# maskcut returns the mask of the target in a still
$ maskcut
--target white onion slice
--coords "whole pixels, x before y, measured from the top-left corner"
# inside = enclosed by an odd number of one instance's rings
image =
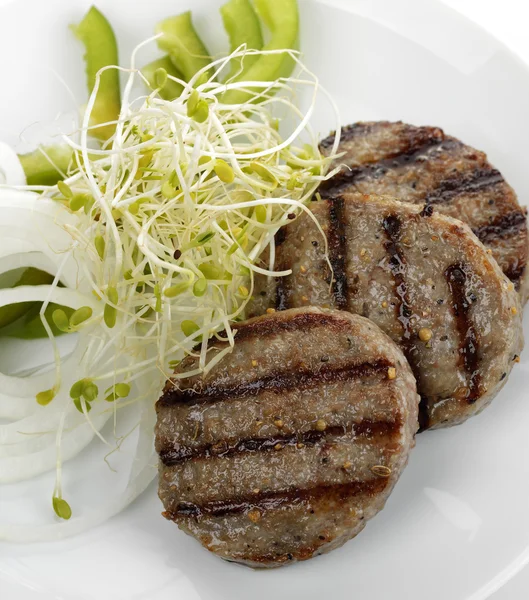
[[[0,184],[12,186],[20,186],[26,184],[26,177],[21,163],[17,155],[10,146],[0,141]]]
[[[16,238],[9,234],[4,236],[0,237],[0,257],[7,256],[11,254],[34,251],[35,247],[31,240]]]
[[[76,218],[58,202],[32,191],[20,190],[0,187],[0,208],[14,210],[28,210],[48,216],[61,212],[68,216],[68,221],[73,222]]]
[[[45,248],[44,251],[35,250],[22,252],[15,252],[2,256],[0,253],[0,274],[8,272],[16,269],[32,267],[46,272],[54,276],[56,275],[60,267],[60,281],[69,287],[74,288],[78,277],[78,268],[74,260],[68,260],[63,265],[63,255],[52,252],[49,248]]]
[[[83,294],[73,289],[55,287],[51,285],[43,285],[39,286],[21,286],[16,288],[6,289],[0,289],[0,307],[19,302],[42,302],[47,301],[68,306],[75,309],[85,306],[89,306],[95,310],[99,308],[99,304],[95,297],[87,294]]]
[[[63,364],[66,366],[67,370],[62,382],[63,391],[47,406],[42,406],[38,405],[34,394],[33,397],[34,410],[26,417],[17,421],[0,426],[0,444],[14,444],[23,443],[27,440],[29,436],[43,432],[55,431],[59,422],[64,403],[64,399],[74,381],[76,376],[75,369],[73,368],[68,371],[68,362],[71,367],[75,367],[81,352],[80,346],[78,350],[71,358],[65,360]],[[55,373],[49,372],[53,377]]]
[[[31,543],[64,539],[100,525],[119,513],[136,499],[146,489],[158,473],[153,465],[156,460],[156,455],[153,451],[141,462],[142,466],[137,474],[129,483],[123,493],[113,499],[105,499],[104,509],[94,510],[83,516],[75,517],[67,521],[57,522],[44,525],[32,525],[0,524],[0,541],[23,543]]]
[[[30,397],[18,397],[10,396],[0,393],[0,419],[15,421],[25,418],[34,412],[36,403],[34,396]]]
[[[14,253],[6,256],[0,257],[0,273],[4,273],[13,270],[23,268],[36,268],[54,275],[55,274],[56,266],[46,255],[40,252],[24,252],[20,253]]]
[[[40,451],[23,456],[0,458],[0,484],[11,483],[31,478],[56,468],[57,452],[54,442]],[[64,462],[74,457],[86,447],[92,440],[95,434],[91,427],[85,422],[71,433],[63,435],[61,442],[61,455]],[[91,418],[96,430],[100,430],[112,414],[107,412]]]
[[[0,290],[0,307],[18,302],[35,301],[49,301],[76,309],[85,306],[91,306],[96,313],[98,306],[96,299],[92,296],[85,295],[70,289],[44,285],[40,286],[21,286],[17,288]],[[0,373],[0,389],[14,396],[27,397],[51,388],[55,381],[55,372],[47,372],[28,377],[22,377],[10,376]]]
[[[157,457],[153,447],[153,439],[152,432],[154,427],[155,417],[154,407],[146,403],[141,403],[139,413],[140,420],[138,437],[135,448],[130,457],[130,472],[127,484],[121,491],[110,496],[106,494],[104,500],[97,507],[86,505],[82,507],[73,506],[74,515],[70,520],[50,522],[49,524],[37,524],[5,523],[0,513],[0,540],[13,542],[28,543],[63,539],[99,525],[120,512],[133,501],[146,489],[156,476]]]

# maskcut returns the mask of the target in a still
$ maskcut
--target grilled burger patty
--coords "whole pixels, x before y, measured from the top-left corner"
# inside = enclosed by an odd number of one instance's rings
[[[383,506],[406,463],[417,426],[418,400],[415,379],[399,347],[369,320],[345,312],[303,308],[267,315],[236,325],[235,348],[204,376],[169,381],[157,406],[156,447],[160,457],[159,495],[165,508],[165,516],[222,558],[257,567],[278,567],[290,561],[304,560],[338,547],[356,535]],[[184,373],[197,366],[191,356],[182,362],[176,373]],[[211,342],[211,356],[226,347],[226,342]]]
[[[349,166],[323,184],[320,192],[325,196],[354,192],[387,195],[406,202],[431,205],[440,213],[459,219],[468,224],[485,246],[491,249],[500,267],[520,291],[524,303],[528,293],[526,266],[529,248],[526,215],[526,210],[519,205],[515,193],[502,176],[487,160],[486,155],[445,134],[441,129],[432,127],[417,127],[399,122],[362,122],[343,128],[339,151],[346,154],[336,161]],[[331,136],[321,143],[322,152],[329,152],[335,136]]]
[[[312,212],[323,229],[329,244],[328,252],[334,275],[331,286],[331,270],[326,259],[324,240],[312,220],[305,214],[279,231],[276,237],[276,270],[293,270],[292,276],[275,278],[257,277],[255,299],[249,314],[261,314],[270,306],[280,310],[307,305],[332,307],[362,315],[370,319],[400,345],[415,375],[421,397],[420,423],[422,429],[447,426],[460,423],[486,406],[503,385],[523,345],[519,300],[513,285],[503,274],[495,261],[465,224],[435,212],[436,206],[418,207],[390,199],[359,194],[350,194],[312,203]]]

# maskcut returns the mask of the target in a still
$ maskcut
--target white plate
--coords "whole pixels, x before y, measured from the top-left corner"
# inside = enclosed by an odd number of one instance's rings
[[[529,410],[525,380],[529,371],[527,352],[497,399],[484,414],[461,427],[420,435],[409,465],[385,509],[359,537],[333,553],[299,565],[270,572],[258,572],[220,561],[159,516],[161,508],[154,485],[122,515],[88,533],[60,543],[34,546],[0,545],[0,598],[8,600],[169,600],[268,600],[278,598],[311,600],[322,598],[344,599],[473,600],[486,599],[529,560],[529,447],[528,436]],[[438,2],[422,0],[307,0],[302,3],[302,46],[308,63],[338,102],[344,123],[362,119],[400,119],[417,124],[434,124],[486,151],[516,189],[522,201],[529,196],[526,160],[528,127],[529,74],[520,61],[486,33]],[[84,98],[81,53],[65,26],[80,19],[90,0],[0,0],[0,71],[3,77],[0,98],[0,138],[15,144],[22,129],[34,122],[49,122],[76,106],[57,75],[67,82],[79,104]],[[200,31],[216,52],[226,47],[217,11],[220,1],[204,0],[99,0],[98,5],[115,24],[124,60],[137,42],[149,36],[156,21],[192,6]],[[315,120],[320,133],[327,133],[331,118],[323,110]],[[38,127],[31,132],[45,135],[49,128]]]

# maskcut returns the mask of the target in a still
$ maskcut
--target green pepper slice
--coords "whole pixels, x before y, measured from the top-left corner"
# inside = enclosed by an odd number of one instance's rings
[[[264,46],[262,50],[294,49],[298,45],[299,27],[299,18],[297,0],[256,0],[256,6],[258,13],[269,28],[272,34],[270,41]],[[264,81],[273,81],[279,77],[286,76],[292,72],[293,62],[288,55],[278,54],[261,56],[244,74],[238,76],[235,80]],[[241,103],[251,99],[251,94],[238,90],[230,90],[223,95],[223,101],[227,103]]]
[[[230,51],[233,52],[243,44],[246,44],[248,49],[261,50],[263,46],[263,39],[260,21],[252,4],[249,0],[231,0],[220,8],[220,10],[226,32],[227,32],[230,40]],[[233,59],[228,79],[245,74],[260,57],[256,55],[245,56],[243,64],[240,59]]]
[[[109,22],[99,10],[92,6],[80,23],[72,28],[76,36],[84,45],[86,51],[85,55],[87,82],[89,93],[92,93],[96,80],[96,76],[101,68],[111,65],[118,65],[118,49],[115,35]],[[107,69],[101,74],[98,92],[92,112],[92,125],[98,125],[118,120],[121,108],[119,74],[118,69]],[[115,130],[115,124],[109,124],[91,129],[91,135],[103,141],[111,137]]]
[[[149,82],[150,86],[154,89],[158,87],[155,78],[156,71],[161,68],[165,70],[167,74],[180,79],[184,79],[183,75],[174,65],[169,56],[165,56],[150,63],[142,68],[142,72]],[[167,79],[166,83],[159,91],[160,96],[164,99],[170,101],[180,96],[184,86],[171,79]]]
[[[18,321],[5,329],[0,330],[0,336],[10,337],[20,339],[31,340],[47,338],[48,334],[41,320],[40,313],[42,303],[38,302]],[[57,337],[65,334],[63,331],[59,330],[53,321],[52,316],[54,311],[61,309],[66,315],[68,320],[75,311],[72,308],[50,303],[44,312],[44,317],[52,331],[53,335]]]
[[[156,28],[156,33],[163,33],[162,37],[158,39],[158,44],[161,49],[169,54],[170,59],[176,68],[184,75],[184,79],[188,81],[201,69],[210,65],[210,56],[206,47],[198,35],[195,29],[192,21],[191,12],[188,11],[177,16],[168,18],[158,24]]]
[[[0,307],[0,328],[6,327],[19,319],[34,307],[38,303],[32,302],[19,302],[21,303],[12,304]],[[26,268],[21,274],[17,281],[12,287],[15,288],[20,286],[35,285],[39,285],[52,284],[54,276],[35,268]]]
[[[19,159],[25,173],[28,185],[42,185],[53,186],[59,181],[64,179],[64,174],[66,174],[70,165],[73,155],[72,149],[66,145],[51,146],[44,147],[27,154],[19,155]]]

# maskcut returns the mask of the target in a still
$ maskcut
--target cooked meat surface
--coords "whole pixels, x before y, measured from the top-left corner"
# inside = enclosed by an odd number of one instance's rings
[[[529,292],[526,266],[529,248],[526,215],[526,209],[519,206],[515,193],[502,176],[488,161],[486,155],[445,134],[441,129],[432,127],[417,127],[399,122],[362,122],[343,128],[339,152],[346,153],[335,162],[349,166],[322,186],[321,194],[327,196],[350,192],[389,195],[401,201],[433,206],[437,212],[459,219],[468,224],[485,246],[491,250],[499,265],[520,292],[524,303]],[[329,152],[334,139],[333,135],[321,143],[322,152]]]
[[[435,205],[422,208],[390,199],[359,194],[350,194],[312,203],[312,211],[326,234],[324,239],[313,221],[305,214],[281,230],[276,237],[276,270],[292,269],[292,276],[273,278],[257,277],[255,299],[249,314],[262,314],[269,305],[279,310],[308,305],[330,307],[349,311],[369,318],[401,346],[415,375],[421,397],[420,422],[422,429],[447,426],[460,423],[486,406],[503,385],[523,346],[519,300],[513,285],[504,275],[491,255],[463,223],[437,213]],[[328,241],[328,257],[334,273],[333,282],[324,244],[325,237]]]
[[[191,356],[182,362],[157,404],[156,448],[160,456],[159,495],[165,508],[165,516],[220,557],[255,567],[276,567],[292,561],[304,560],[339,547],[361,531],[368,520],[381,510],[406,463],[417,427],[418,401],[415,379],[402,353],[392,340],[365,318],[345,312],[302,308],[267,315],[236,325],[235,349],[224,357],[205,376],[177,379],[197,365]],[[226,342],[211,343],[211,357],[226,347]]]

